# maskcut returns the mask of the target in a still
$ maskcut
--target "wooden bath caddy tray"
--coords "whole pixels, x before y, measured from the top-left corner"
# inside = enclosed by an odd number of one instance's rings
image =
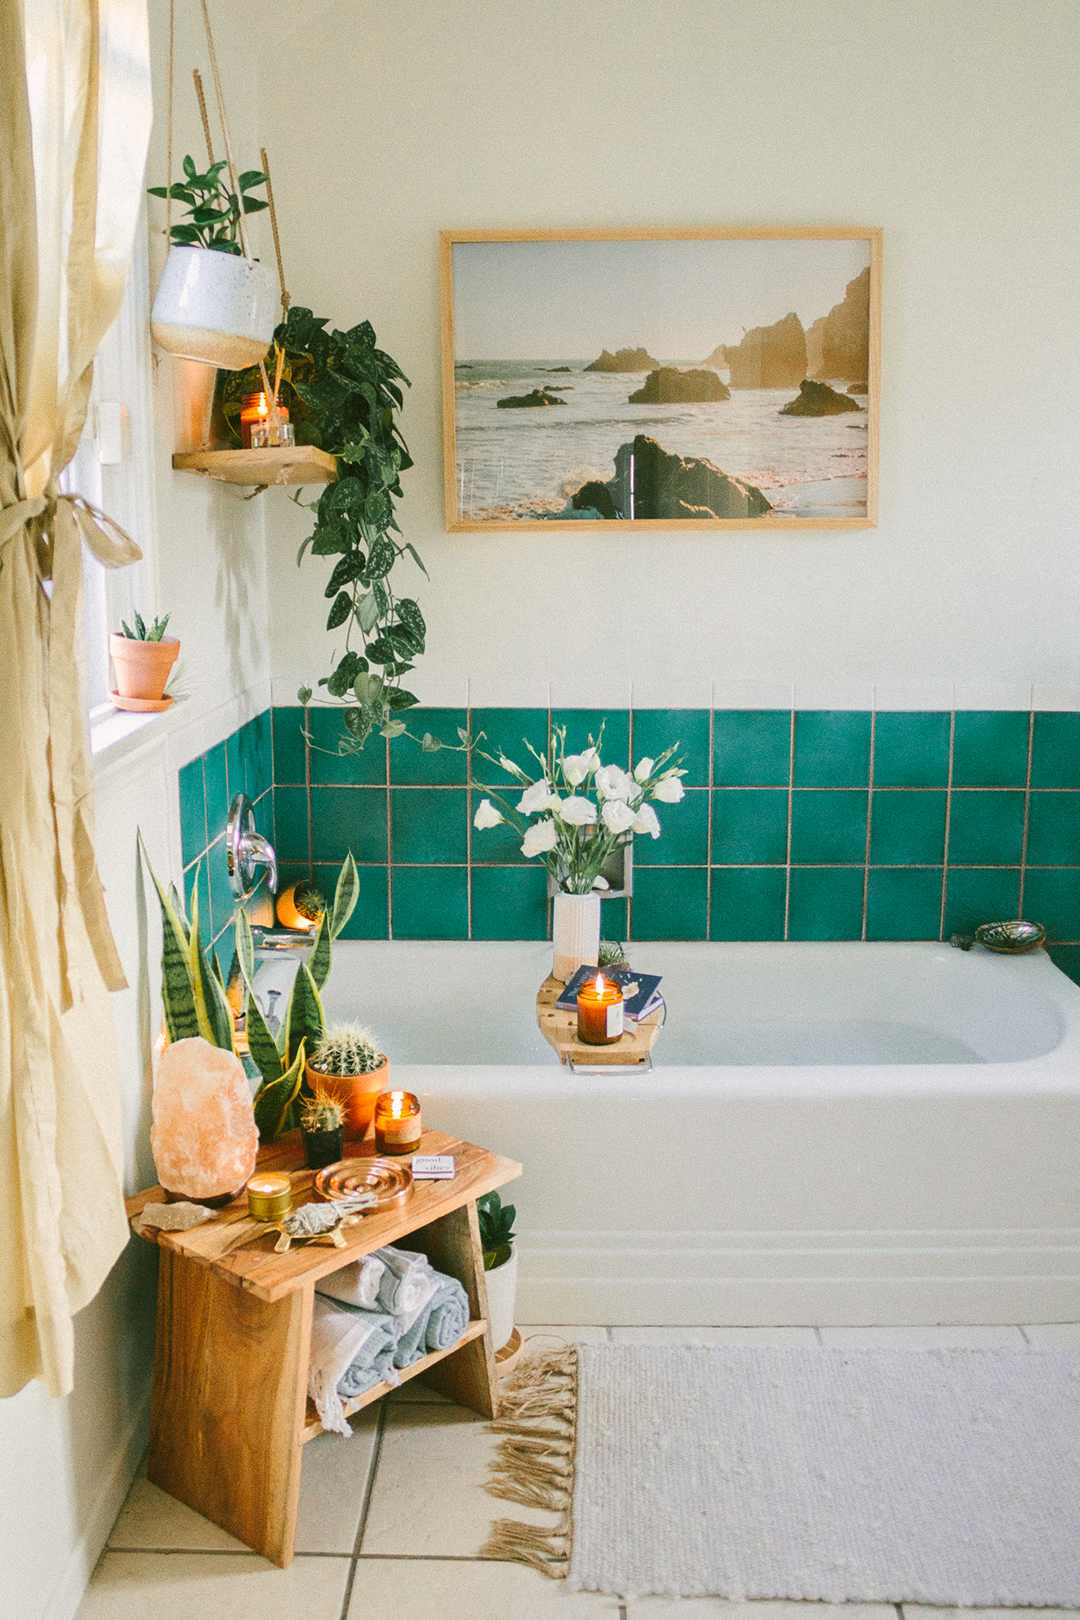
[[[660,1008],[638,1024],[629,1026],[619,1040],[609,1045],[591,1045],[577,1040],[577,1012],[558,1009],[556,1003],[564,988],[564,984],[550,975],[539,988],[536,1003],[537,1022],[541,1033],[558,1054],[562,1063],[573,1067],[614,1066],[651,1066],[651,1051],[660,1032],[662,1012]]]

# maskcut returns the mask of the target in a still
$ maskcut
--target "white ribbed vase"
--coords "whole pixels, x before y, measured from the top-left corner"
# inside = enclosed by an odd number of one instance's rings
[[[560,892],[553,897],[553,977],[564,984],[582,964],[598,965],[601,906],[599,892],[582,895]]]
[[[272,266],[201,247],[183,245],[171,247],[150,313],[153,339],[167,352],[231,371],[257,365],[271,345],[277,312],[277,285]]]

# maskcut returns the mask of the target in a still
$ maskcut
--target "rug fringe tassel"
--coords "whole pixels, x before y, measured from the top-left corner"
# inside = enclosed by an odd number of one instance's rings
[[[549,1527],[506,1519],[496,1521],[480,1555],[485,1558],[523,1563],[554,1579],[568,1575],[572,1542],[572,1499],[576,1429],[577,1355],[570,1346],[529,1358],[508,1381],[501,1394],[498,1417],[491,1428],[504,1437],[497,1448],[487,1489],[495,1497],[559,1514],[557,1524]]]

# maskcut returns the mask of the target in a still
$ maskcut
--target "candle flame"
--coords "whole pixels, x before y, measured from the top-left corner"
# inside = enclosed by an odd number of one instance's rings
[[[606,983],[602,975],[598,973],[593,986],[595,992],[598,996],[602,996],[606,990]]]

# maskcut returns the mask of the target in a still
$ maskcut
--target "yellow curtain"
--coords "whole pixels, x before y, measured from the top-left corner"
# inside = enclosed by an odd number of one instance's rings
[[[55,481],[73,454],[84,424],[95,352],[119,310],[139,212],[152,113],[146,0],[0,0],[0,1397],[12,1394],[36,1376],[56,1395],[72,1388],[72,1315],[94,1296],[128,1238],[123,1208],[119,1076],[108,990],[124,987],[96,870],[82,656],[82,540],[110,567],[132,562],[140,553],[128,539],[79,500],[59,493]]]

